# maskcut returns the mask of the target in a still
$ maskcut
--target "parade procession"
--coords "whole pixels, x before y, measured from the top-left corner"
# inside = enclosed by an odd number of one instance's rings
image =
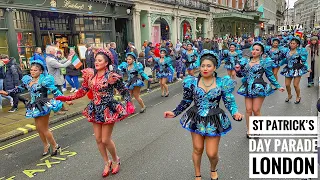
[[[26,180],[30,179],[49,180],[65,179],[80,180],[108,179],[113,180],[210,180],[283,179],[318,179],[320,156],[319,135],[320,89],[320,1],[316,0],[129,0],[0,0],[0,180]]]

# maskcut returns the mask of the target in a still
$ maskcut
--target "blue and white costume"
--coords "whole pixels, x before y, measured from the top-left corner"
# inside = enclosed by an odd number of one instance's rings
[[[192,70],[197,68],[197,67],[195,63],[198,58],[199,55],[197,51],[193,49],[191,53],[187,52],[189,51],[184,51],[182,55],[182,59],[186,61],[185,63],[187,70]]]
[[[287,49],[280,46],[276,49],[272,49],[272,46],[266,46],[266,53],[272,60],[273,61],[272,68],[276,68],[280,67],[280,63],[284,60],[285,57],[286,59],[286,55]],[[281,41],[277,38],[273,38],[275,39],[272,39],[272,43],[276,40]]]
[[[251,67],[250,64],[250,60],[246,58],[242,58],[240,61],[240,65],[241,67],[240,71],[236,72],[237,77],[243,77],[242,79],[242,83],[243,83],[238,90],[238,94],[249,98],[264,97],[271,95],[274,91],[270,84],[266,83],[263,78],[264,73],[268,79],[276,88],[280,88],[281,86],[276,80],[272,71],[272,63],[273,65],[272,59],[268,57],[264,58],[260,57],[260,61],[259,64],[256,64]]]
[[[235,82],[228,75],[220,79],[215,72],[216,82],[216,87],[212,89],[207,92],[205,90],[198,86],[200,78],[189,76],[183,81],[183,100],[179,104],[173,111],[174,115],[177,116],[187,109],[194,101],[194,106],[188,109],[184,114],[180,120],[181,126],[191,132],[199,134],[203,136],[221,136],[225,134],[232,129],[230,120],[223,110],[219,106],[221,98],[224,102],[225,106],[228,110],[232,116],[238,112],[238,109],[236,104],[234,95],[232,93],[235,87]],[[211,51],[210,55],[211,54],[215,56],[218,61],[218,55],[217,55]]]
[[[134,59],[133,65],[131,69],[128,69],[129,64],[128,66],[127,62],[123,62],[118,66],[118,70],[119,70],[123,73],[127,73],[128,79],[126,83],[126,87],[130,90],[133,90],[135,86],[139,87],[143,87],[144,86],[144,82],[143,82],[141,77],[142,77],[147,80],[149,80],[149,79],[148,75],[144,73],[144,69],[142,64],[139,62],[135,62],[136,57],[134,53],[130,52],[131,53],[127,53],[127,56],[131,55]]]
[[[309,67],[307,61],[308,55],[308,51],[304,48],[302,48],[298,47],[296,53],[291,55],[290,54],[290,50],[287,50],[286,54],[285,55],[286,58],[280,63],[282,65],[281,66],[286,64],[286,65],[280,73],[282,75],[288,78],[300,77],[301,76],[307,73],[308,73]],[[299,38],[298,37],[294,37],[291,39],[296,39],[300,42],[301,42]]]
[[[57,112],[62,108],[63,103],[60,101],[53,99],[48,98],[48,93],[52,92],[55,97],[63,95],[54,84],[54,77],[48,74],[47,74],[45,69],[46,67],[41,60],[33,60],[35,61],[30,61],[30,64],[36,63],[42,66],[44,71],[44,73],[40,74],[40,76],[37,83],[35,83],[30,86],[31,80],[32,82],[32,78],[30,75],[26,75],[22,77],[22,85],[14,89],[10,90],[8,90],[8,92],[13,93],[20,93],[24,91],[26,89],[29,91],[31,99],[29,103],[26,106],[26,118],[34,118],[47,115],[52,111]]]
[[[242,51],[240,50],[236,50],[233,52],[232,52],[228,50],[224,50],[221,58],[222,62],[223,60],[225,61],[225,65],[224,68],[226,68],[228,70],[234,70],[234,68],[236,64],[239,64],[239,59],[243,58],[242,57]],[[236,47],[238,46],[234,43],[231,43],[230,46],[232,45]]]
[[[169,56],[165,56],[163,62],[160,62],[161,59],[159,58],[154,58],[155,66],[157,69],[156,77],[159,79],[164,78],[168,78],[174,74],[174,69],[172,65],[172,61],[170,57]]]

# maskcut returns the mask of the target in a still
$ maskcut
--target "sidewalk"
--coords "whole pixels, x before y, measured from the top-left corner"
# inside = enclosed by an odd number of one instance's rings
[[[8,113],[8,110],[12,107],[8,106],[4,106],[1,112],[0,109],[0,117],[1,115],[0,124],[0,142],[3,142],[21,135],[26,134],[35,130],[34,119],[32,118],[29,119],[25,118],[25,108],[23,103],[19,101],[19,107],[18,105],[19,110],[14,113]],[[49,124],[53,124],[82,114],[83,109],[86,107],[90,100],[85,96],[85,97],[73,101],[75,105],[69,106],[67,105],[68,110],[65,115],[54,115],[54,113],[50,114]],[[145,81],[145,86],[141,88],[141,93],[147,92],[147,81]],[[155,88],[159,87],[159,83],[154,83],[156,84],[151,84],[151,89],[155,89]],[[69,88],[68,91],[64,92],[64,95],[71,95]],[[176,77],[174,77],[174,82],[176,81]]]

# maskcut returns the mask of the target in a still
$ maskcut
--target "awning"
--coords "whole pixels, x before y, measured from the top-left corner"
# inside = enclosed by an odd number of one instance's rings
[[[235,18],[246,19],[253,20],[255,19],[254,16],[248,15],[244,13],[232,12],[227,12],[225,13],[214,13],[213,16],[214,19],[225,18]]]

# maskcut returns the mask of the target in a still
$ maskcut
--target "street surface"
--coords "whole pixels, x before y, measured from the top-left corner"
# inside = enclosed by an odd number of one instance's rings
[[[148,107],[146,113],[135,115],[116,124],[113,135],[114,140],[122,163],[120,173],[106,178],[112,180],[194,180],[194,171],[191,157],[192,147],[190,133],[182,128],[179,122],[180,117],[173,119],[163,119],[163,111],[172,110],[180,101],[182,97],[181,81],[170,86],[170,94],[168,98],[162,97],[158,89],[142,97]],[[54,135],[57,141],[64,149],[62,154],[54,158],[41,159],[43,148],[39,138],[33,133],[0,144],[0,179],[12,179],[59,180],[95,180],[102,179],[101,175],[104,167],[103,161],[97,148],[91,124],[86,119],[76,117],[52,126]],[[219,179],[224,180],[234,179],[241,180],[249,179],[248,173],[249,169],[248,142],[246,135],[245,120],[240,122],[232,121],[233,130],[220,140],[220,160],[218,167]],[[317,87],[307,88],[306,77],[301,80],[302,97],[301,104],[294,105],[295,95],[290,103],[285,103],[286,92],[282,93],[278,91],[265,99],[262,111],[262,115],[275,116],[317,116],[316,103],[318,98]],[[209,163],[204,152],[202,164],[202,179],[210,179]],[[234,92],[240,112],[245,114],[244,98]],[[226,71],[221,67],[218,72],[219,77],[225,75]],[[280,83],[284,85],[284,78],[280,75]],[[237,87],[240,87],[240,79],[237,79],[238,83]],[[136,112],[140,111],[139,107]]]

